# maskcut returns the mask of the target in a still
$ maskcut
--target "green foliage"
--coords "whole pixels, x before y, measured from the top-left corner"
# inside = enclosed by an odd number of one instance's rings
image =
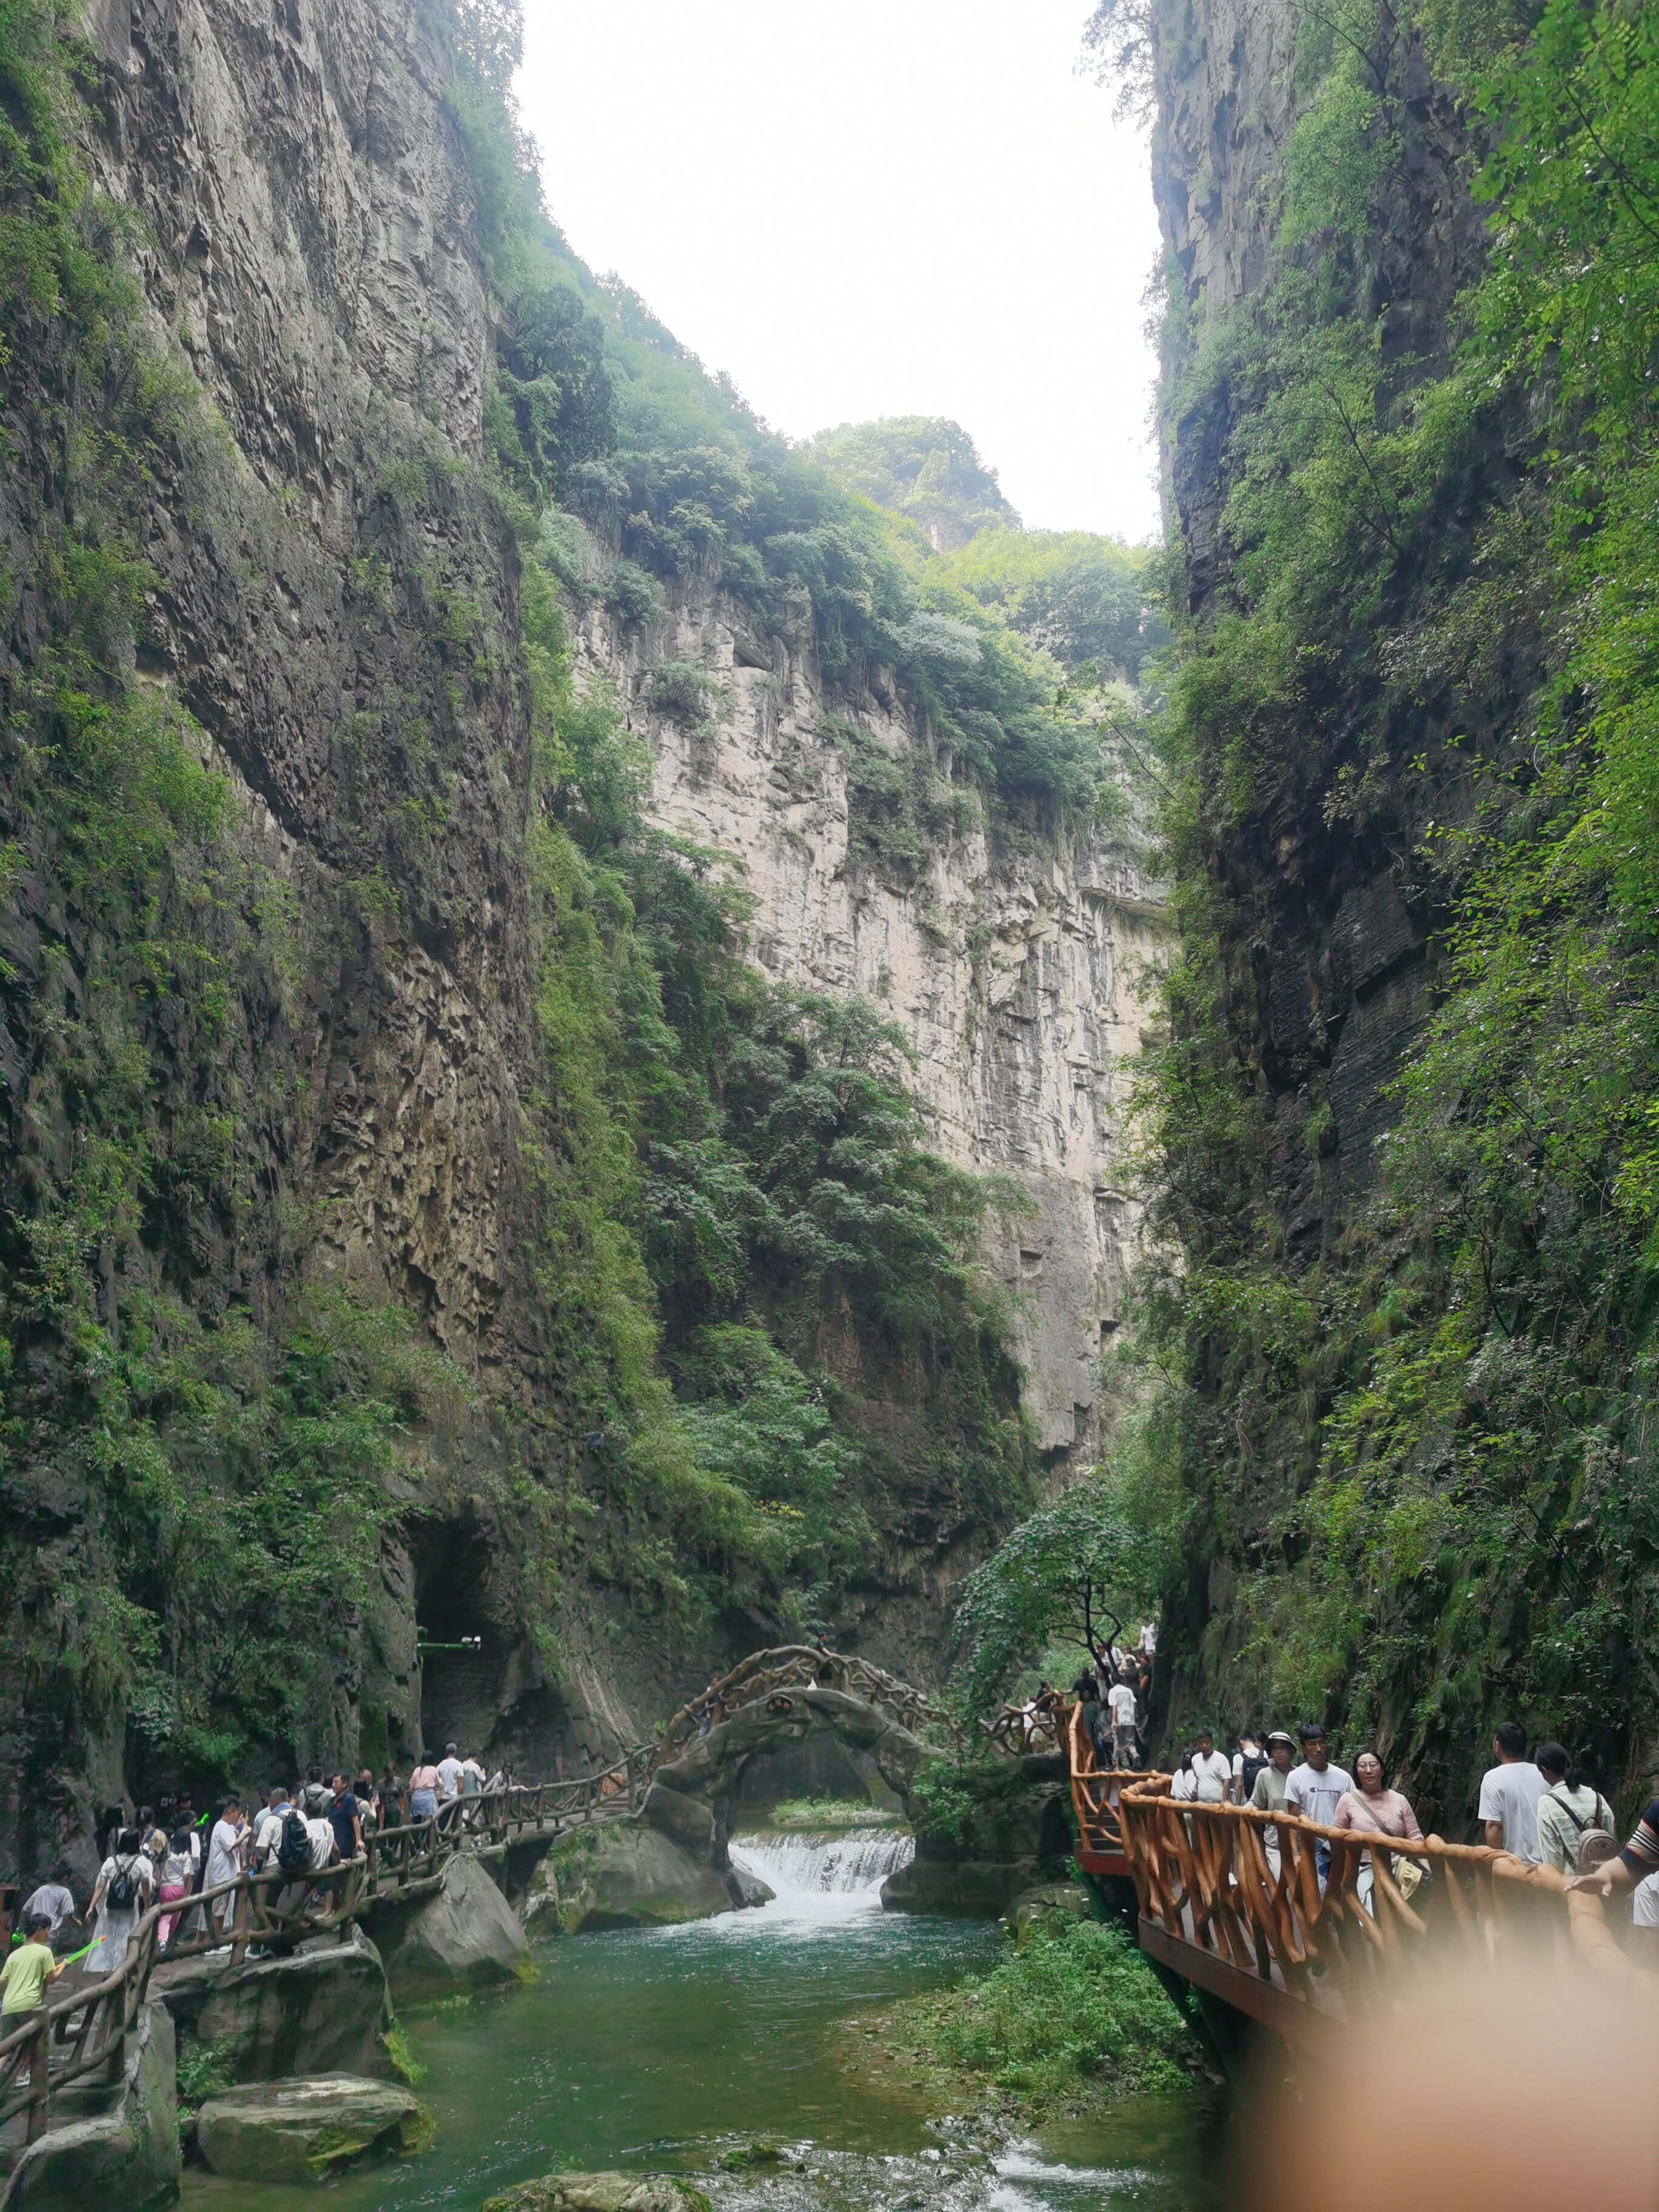
[[[1148,1480],[1144,1438],[1131,1420],[1118,1440],[1119,1464],[1091,1471],[1024,1522],[963,1583],[954,1630],[959,1654],[953,1690],[965,1713],[975,1716],[994,1704],[1022,1663],[1040,1654],[1061,1635],[1097,1656],[1116,1641],[1133,1613],[1154,1606],[1177,1560],[1181,1530],[1178,1507],[1167,1477]]]
[[[1165,408],[1226,410],[1224,603],[1183,635],[1162,742],[1173,796],[1164,824],[1184,937],[1143,1119],[1172,1269],[1146,1304],[1209,1549],[1226,1564],[1227,1692],[1240,1709],[1336,1710],[1413,1765],[1419,1798],[1455,1818],[1496,1710],[1567,1741],[1613,1785],[1659,1706],[1646,1651],[1659,1586],[1659,1484],[1649,1436],[1659,979],[1655,963],[1656,501],[1659,470],[1652,380],[1659,296],[1659,32],[1647,10],[1553,0],[1539,9],[1425,5],[1420,26],[1482,132],[1477,197],[1492,216],[1486,263],[1458,309],[1455,351],[1437,365],[1389,358],[1370,318],[1364,257],[1409,118],[1389,17],[1352,6],[1304,31],[1304,112],[1285,153],[1279,258],[1260,296],[1201,338],[1171,322]],[[1451,919],[1440,945],[1440,1000],[1400,1079],[1372,1198],[1316,1263],[1286,1247],[1258,1064],[1268,1047],[1246,947],[1263,921],[1241,895],[1243,842],[1315,792],[1326,833],[1395,851],[1398,872]],[[1304,1144],[1318,1175],[1338,1135],[1316,1070],[1304,1098]],[[1517,456],[1514,478],[1494,480],[1490,455]]]
[[[1128,1936],[1116,1927],[1089,1920],[1035,1928],[1025,1943],[1006,1948],[992,1969],[946,1991],[908,2000],[887,2022],[896,2046],[922,2064],[951,2077],[966,2096],[999,2091],[1011,2096],[1027,2119],[1075,2112],[1079,2100],[1097,2106],[1133,2095],[1188,2089],[1200,2060],[1194,2031],[1164,1990]]]
[[[959,550],[941,560],[939,572],[1000,615],[1009,626],[1070,673],[1086,663],[1116,670],[1131,683],[1138,681],[1148,655],[1167,646],[1170,634],[1153,608],[1152,551],[1090,532],[1022,532],[1005,527],[987,527]]]
[[[1008,525],[1018,529],[1018,520],[998,486],[995,471],[984,467],[970,437],[957,422],[944,419],[902,416],[819,433],[805,449],[842,482],[869,501],[916,524],[937,552],[964,545],[981,530]]]

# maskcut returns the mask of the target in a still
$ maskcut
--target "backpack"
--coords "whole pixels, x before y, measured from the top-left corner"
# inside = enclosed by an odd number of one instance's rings
[[[1553,1790],[1547,1793],[1560,1808],[1578,1832],[1574,1871],[1577,1875],[1591,1872],[1613,1856],[1620,1848],[1615,1837],[1592,1816],[1601,1813],[1605,1802],[1597,1792],[1592,1815],[1581,1820],[1568,1803]]]
[[[303,1815],[290,1804],[284,1814],[276,1851],[276,1864],[280,1870],[289,1875],[309,1870],[311,1866],[311,1839]]]
[[[1243,1802],[1247,1803],[1250,1801],[1256,1776],[1272,1762],[1265,1753],[1246,1754],[1243,1759],[1241,1769],[1241,1794]]]
[[[136,1874],[137,1859],[130,1858],[116,1860],[116,1871],[106,1893],[106,1902],[112,1909],[123,1911],[131,1910],[139,1901],[139,1886]]]

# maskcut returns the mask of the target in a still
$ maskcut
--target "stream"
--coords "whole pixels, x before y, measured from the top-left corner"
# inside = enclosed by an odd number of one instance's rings
[[[471,2212],[492,2194],[558,2167],[685,2172],[720,2212],[1097,2212],[1109,2205],[1190,2212],[1211,2198],[1207,2156],[1188,2107],[1138,2103],[1099,2121],[1014,2145],[981,2138],[971,2116],[934,2116],[902,2087],[848,2074],[836,2061],[848,2024],[900,1997],[949,1984],[994,1955],[994,1925],[882,1911],[880,1881],[910,1855],[908,1837],[875,1828],[816,1835],[775,1832],[734,1838],[732,1854],[779,1893],[771,1905],[673,1929],[592,1933],[536,1946],[537,1983],[410,2011],[404,2020],[426,2074],[417,2090],[438,2124],[436,2145],[416,2160],[358,2171],[319,2190],[237,2184],[187,2169],[183,2201],[191,2212],[295,2212],[323,2201],[340,2212]],[[721,2171],[719,2157],[754,2136],[787,2145],[798,2170]]]

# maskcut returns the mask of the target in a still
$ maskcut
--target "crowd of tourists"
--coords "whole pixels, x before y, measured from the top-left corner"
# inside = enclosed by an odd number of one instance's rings
[[[378,1780],[368,1768],[350,1775],[312,1765],[301,1783],[272,1784],[255,1803],[234,1792],[217,1800],[199,1816],[189,1794],[143,1806],[131,1818],[125,1807],[106,1809],[98,1838],[102,1862],[84,1908],[78,1905],[68,1863],[60,1862],[22,1903],[10,1955],[41,1944],[60,1963],[71,1956],[91,1976],[105,1975],[121,1965],[138,1921],[155,1905],[179,1906],[157,1923],[158,1948],[162,1954],[186,1924],[193,1933],[228,1934],[234,1910],[234,1894],[198,1905],[191,1900],[250,1873],[279,1873],[291,1881],[275,1888],[279,1910],[291,1910],[319,1874],[364,1855],[374,1832],[408,1822],[434,1821],[442,1832],[467,1826],[469,1802],[513,1787],[512,1767],[502,1764],[490,1772],[451,1742],[440,1760],[418,1763],[405,1781],[390,1764]],[[15,1986],[33,1988],[32,1966]],[[9,1983],[3,2009],[14,2012]]]
[[[1492,1743],[1492,1765],[1482,1777],[1475,1813],[1480,1840],[1528,1864],[1553,1867],[1571,1886],[1607,1896],[1631,1889],[1635,1925],[1659,1929],[1659,1801],[1650,1807],[1621,1849],[1612,1806],[1595,1781],[1577,1775],[1566,1747],[1553,1741],[1530,1751],[1521,1724],[1507,1720],[1498,1724]],[[1288,1813],[1329,1830],[1376,1836],[1380,1844],[1421,1843],[1424,1833],[1407,1795],[1390,1786],[1383,1759],[1373,1747],[1354,1753],[1351,1769],[1333,1759],[1324,1728],[1309,1722],[1297,1730],[1244,1729],[1230,1754],[1218,1748],[1213,1730],[1200,1723],[1173,1771],[1170,1794],[1180,1802],[1249,1806],[1264,1814]],[[1393,1878],[1408,1899],[1429,1875],[1422,1860],[1390,1853]],[[1270,1820],[1261,1830],[1269,1869],[1277,1876],[1281,1859],[1277,1829]],[[1363,1902],[1370,1905],[1375,1883],[1369,1850],[1362,1856],[1357,1886]],[[1316,1866],[1322,1890],[1330,1866],[1331,1839],[1315,1843]]]

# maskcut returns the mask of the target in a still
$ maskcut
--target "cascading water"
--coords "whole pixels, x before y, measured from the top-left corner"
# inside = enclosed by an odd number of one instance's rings
[[[884,1879],[911,1861],[915,1840],[907,1833],[872,1826],[835,1831],[749,1833],[732,1838],[731,1856],[745,1869],[767,1882],[781,1903],[798,1907],[807,1899],[834,1898],[876,1902]]]

